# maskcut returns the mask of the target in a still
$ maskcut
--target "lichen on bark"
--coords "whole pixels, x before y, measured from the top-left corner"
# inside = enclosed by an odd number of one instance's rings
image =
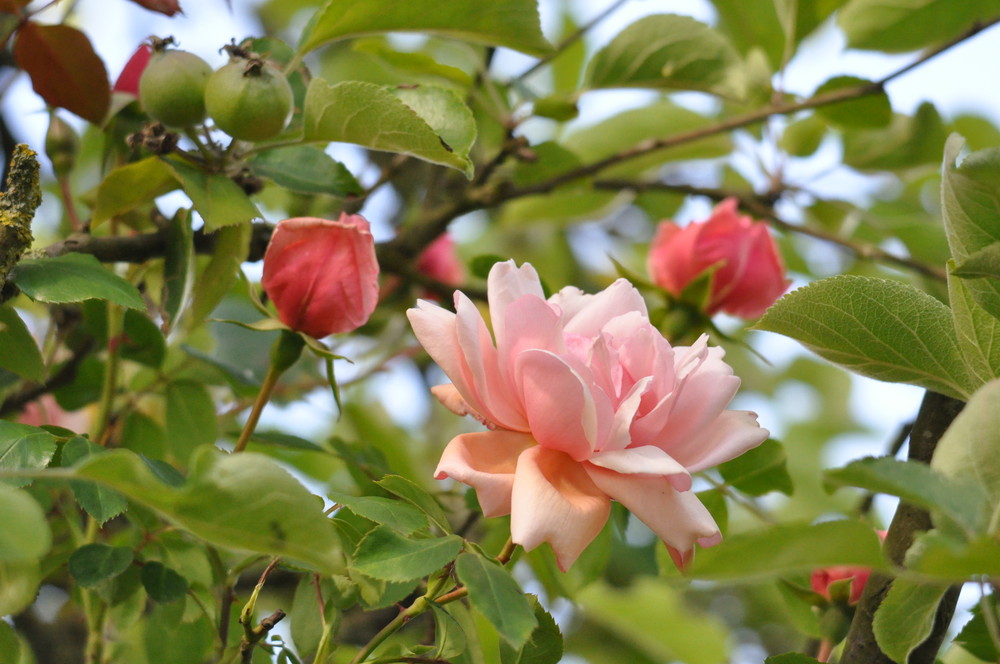
[[[9,273],[32,244],[31,222],[41,201],[41,191],[39,181],[39,166],[36,152],[22,144],[18,144],[13,151],[7,183],[6,191],[0,195],[0,291],[6,284]]]

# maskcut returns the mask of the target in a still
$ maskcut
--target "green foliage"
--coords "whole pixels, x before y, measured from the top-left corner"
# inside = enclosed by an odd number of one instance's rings
[[[865,376],[885,381],[910,383],[962,399],[972,393],[973,382],[964,366],[948,307],[916,288],[897,282],[850,276],[841,276],[823,280],[788,294],[776,303],[753,327],[790,336],[825,359]]]
[[[473,606],[485,616],[510,646],[516,649],[522,648],[532,637],[538,624],[538,620],[531,605],[509,573],[503,570],[496,564],[477,553],[467,551],[458,556],[455,566],[458,577],[468,589],[470,600]]]
[[[593,88],[642,87],[698,90],[740,99],[745,93],[739,58],[735,51],[721,35],[704,24],[685,16],[667,14],[651,16],[641,19],[624,30],[592,59],[587,77],[588,84]]]
[[[23,321],[17,312],[13,307],[1,307],[0,312],[0,367],[24,377],[34,380],[41,380],[44,376],[45,368],[38,347]]]
[[[47,467],[56,452],[56,441],[52,434],[39,428],[0,420],[0,472],[11,471],[38,470]],[[0,482],[15,486],[23,486],[30,483],[30,477],[14,476],[0,478]]]
[[[13,564],[34,562],[48,551],[52,542],[51,532],[42,509],[34,499],[25,491],[0,484],[0,517],[5,527],[0,533],[0,563]]]
[[[121,574],[133,564],[133,553],[128,547],[114,547],[103,544],[96,543],[85,545],[74,551],[68,562],[68,571],[80,586],[86,588],[94,587]]]
[[[873,621],[874,634],[881,650],[897,663],[905,664],[911,652],[919,646],[930,634],[941,598],[948,589],[948,585],[928,585],[911,582],[904,578],[894,580]]]
[[[22,260],[11,274],[11,280],[24,292],[36,301],[56,304],[80,302],[91,299],[105,300],[128,308],[144,309],[143,300],[133,285],[105,269],[95,257],[89,255],[73,253],[51,258]]]
[[[911,51],[935,45],[955,36],[972,24],[995,16],[1000,6],[993,0],[973,0],[957,6],[945,0],[905,0],[901,2],[881,0],[850,0],[838,15],[838,23],[847,35],[849,47],[876,50],[890,53]]]

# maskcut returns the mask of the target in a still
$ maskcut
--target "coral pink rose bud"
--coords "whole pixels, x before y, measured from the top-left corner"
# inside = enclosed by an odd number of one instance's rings
[[[710,316],[720,311],[743,318],[757,318],[785,292],[790,282],[784,277],[784,267],[776,246],[765,225],[737,213],[737,199],[727,198],[716,206],[710,218],[701,222],[693,222],[682,228],[667,220],[660,224],[650,247],[648,265],[650,276],[657,285],[675,296],[680,296],[685,287],[708,269],[717,266],[711,278],[711,292],[706,311]]]
[[[463,283],[465,279],[465,271],[464,266],[457,254],[454,240],[448,233],[444,233],[431,243],[422,253],[418,259],[417,270],[426,276],[448,285],[457,286]]]
[[[319,338],[332,334],[352,331],[366,323],[377,305],[379,268],[369,224],[362,216],[342,214],[337,221],[308,217],[287,219],[278,223],[269,243],[264,259],[262,285],[269,298],[274,302],[281,320],[292,329]]]
[[[121,92],[138,97],[139,80],[149,61],[152,50],[149,44],[142,44],[129,59],[115,83],[112,90],[116,92]]]
[[[870,569],[865,567],[843,566],[835,566],[814,571],[811,576],[810,583],[813,590],[827,599],[831,600],[830,585],[836,582],[851,579],[848,603],[852,605],[856,604],[860,599],[870,575]],[[886,531],[878,531],[880,538],[884,540],[886,535]]]
[[[486,517],[511,515],[511,539],[528,550],[549,542],[562,569],[567,569],[605,526],[614,499],[626,507],[665,543],[675,563],[682,568],[692,557],[695,545],[711,546],[721,541],[720,529],[691,489],[692,474],[731,459],[764,441],[768,435],[750,411],[725,410],[741,382],[722,359],[723,349],[710,347],[704,335],[689,347],[672,347],[650,322],[643,297],[623,278],[593,296],[568,286],[546,300],[535,268],[510,261],[493,265],[487,281],[492,335],[476,305],[460,291],[455,293],[455,314],[424,300],[407,312],[417,338],[453,382],[431,390],[455,414],[474,416],[487,430],[455,436],[443,451],[435,477],[448,477],[474,487]]]

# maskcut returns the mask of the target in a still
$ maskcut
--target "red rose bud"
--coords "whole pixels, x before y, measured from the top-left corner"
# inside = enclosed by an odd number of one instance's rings
[[[125,93],[138,97],[139,91],[139,80],[149,61],[153,49],[147,44],[142,44],[129,59],[115,83],[112,91]]]
[[[320,339],[333,333],[350,332],[366,323],[377,305],[379,268],[368,222],[362,216],[341,214],[337,221],[307,217],[287,219],[278,223],[265,254],[262,285],[269,298],[274,302],[281,320],[292,329]]]
[[[431,243],[422,253],[418,259],[417,270],[424,275],[450,286],[459,286],[465,281],[465,267],[457,255],[454,240],[448,233],[444,233]]]
[[[737,199],[728,198],[717,205],[708,220],[691,223],[682,228],[669,221],[661,222],[651,245],[648,260],[649,273],[656,284],[675,296],[680,296],[684,289],[709,268],[716,268],[711,277],[711,290],[706,310],[710,316],[720,311],[743,318],[757,318],[783,294],[790,283],[784,276],[784,267],[776,246],[765,225],[737,213]]]
[[[831,592],[833,584],[850,580],[850,590],[847,604],[854,605],[859,601],[870,575],[870,569],[864,567],[846,566],[834,566],[827,568],[816,570],[812,573],[810,581],[811,586],[814,591],[829,600],[835,599],[836,592]],[[886,531],[877,531],[881,539],[885,539]]]

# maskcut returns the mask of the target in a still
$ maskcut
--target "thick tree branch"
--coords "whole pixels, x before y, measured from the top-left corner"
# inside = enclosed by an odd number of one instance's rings
[[[873,621],[875,613],[888,592],[893,580],[891,576],[872,572],[855,613],[841,659],[846,664],[894,664],[879,648],[873,632]],[[939,439],[963,407],[964,403],[953,398],[927,391],[911,431],[908,459],[929,464]],[[919,533],[929,530],[932,526],[930,514],[925,510],[901,501],[883,543],[886,555],[894,563],[902,567],[906,553]],[[932,664],[952,618],[960,587],[956,586],[949,590],[941,600],[930,636],[910,657],[909,664]]]

